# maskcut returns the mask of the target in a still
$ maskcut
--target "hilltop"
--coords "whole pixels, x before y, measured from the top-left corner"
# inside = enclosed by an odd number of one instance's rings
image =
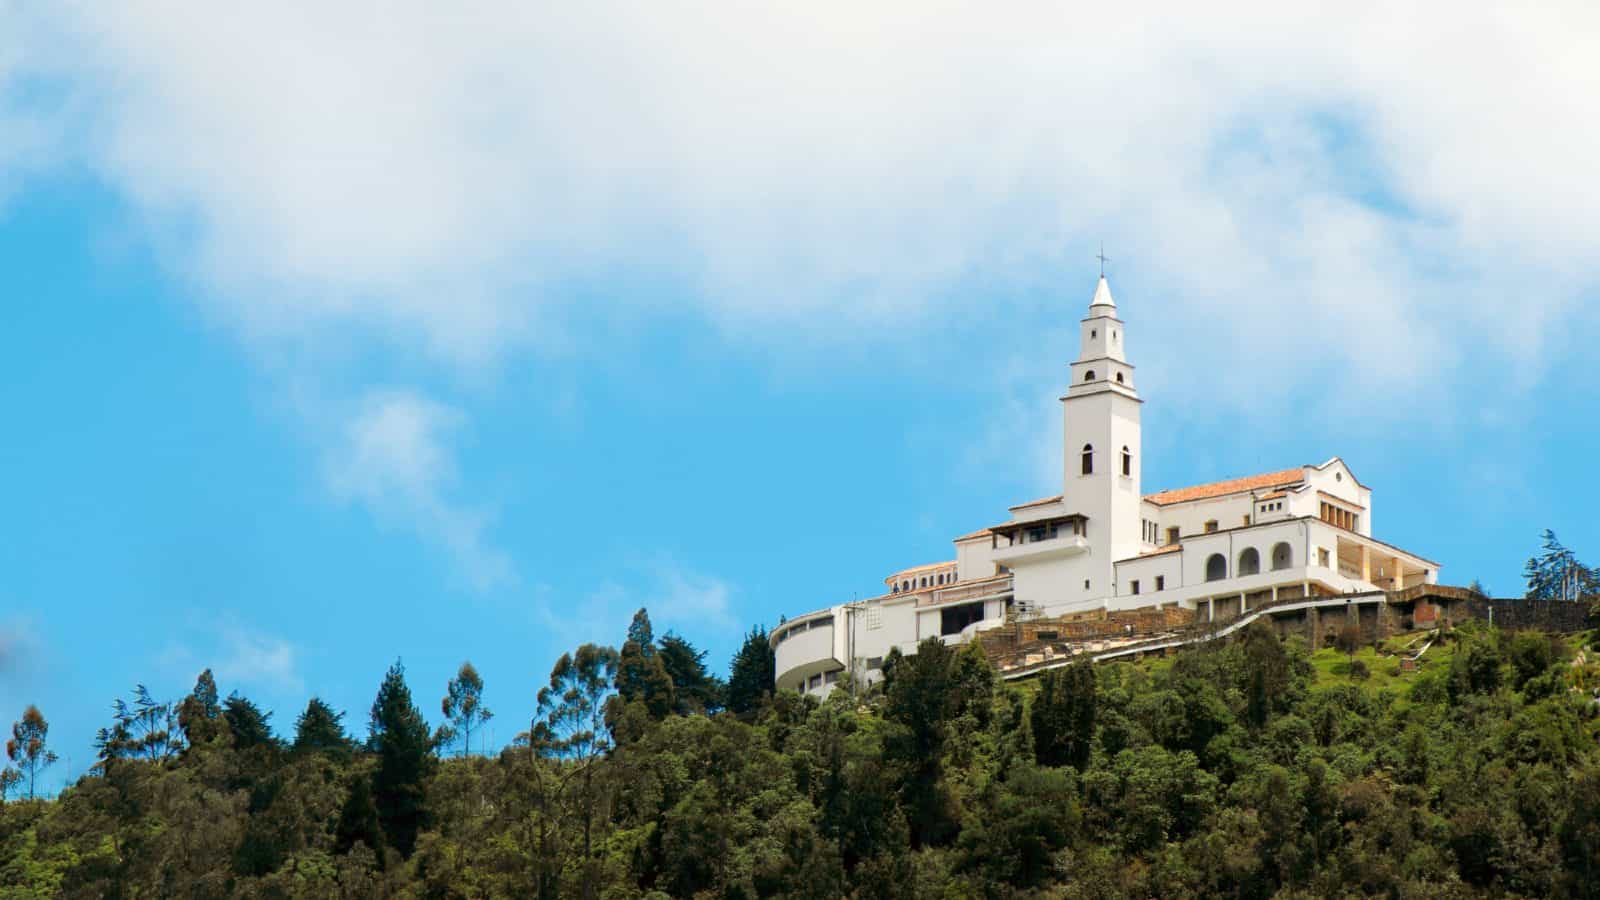
[[[687,702],[657,643],[629,640],[621,654],[590,646],[562,659],[531,734],[494,757],[439,758],[396,670],[384,681],[368,742],[349,742],[337,723],[299,721],[294,741],[282,741],[233,699],[209,714],[202,695],[184,702],[187,738],[166,755],[118,754],[55,801],[13,802],[0,809],[0,896],[1083,897],[1097,896],[1596,895],[1600,885],[1600,665],[1595,633],[1511,632],[1471,623],[1314,650],[1263,625],[1168,656],[1057,668],[1015,684],[1004,682],[976,643],[957,650],[932,642],[886,663],[887,681],[856,695],[841,689],[822,702],[790,692],[768,695],[742,716]]]

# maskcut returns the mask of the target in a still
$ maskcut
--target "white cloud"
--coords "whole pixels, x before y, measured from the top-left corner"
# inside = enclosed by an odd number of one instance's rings
[[[504,584],[514,576],[510,559],[488,543],[484,533],[490,519],[486,512],[460,503],[451,498],[458,481],[458,469],[449,440],[465,421],[458,411],[406,390],[376,390],[367,395],[342,429],[342,439],[328,453],[323,464],[326,482],[336,497],[365,506],[384,524],[398,523],[415,530],[422,538],[443,545],[477,588],[485,589]]]
[[[1497,357],[1536,371],[1537,352],[1569,323],[1600,270],[1600,122],[1590,109],[1600,81],[1591,50],[1600,12],[1585,3],[1504,9],[1440,3],[1318,8],[1249,2],[1185,10],[1029,3],[562,5],[476,2],[440,7],[291,2],[246,8],[147,3],[51,5],[33,24],[73,94],[89,162],[154,223],[250,333],[284,333],[345,321],[398,332],[451,359],[478,359],[535,334],[561,284],[620,267],[660,269],[697,288],[705,310],[729,327],[807,323],[836,335],[854,321],[916,321],[959,275],[992,281],[1105,238],[1142,294],[1128,310],[1168,324],[1149,336],[1246,387],[1237,358],[1275,372],[1272,393],[1321,376],[1317,369],[1283,372],[1280,365],[1308,353],[1368,384],[1423,378],[1483,344]],[[1519,312],[1516,329],[1499,318],[1509,303]]]
[[[35,651],[38,641],[32,619],[25,618],[16,618],[0,623],[0,676],[8,679],[22,670]]]
[[[201,657],[194,651],[197,641],[171,642],[161,651],[158,661],[163,668],[186,679],[197,676],[203,669],[210,668],[222,692],[268,690],[287,697],[303,692],[304,682],[299,668],[300,648],[288,640],[237,624],[231,624],[215,630],[206,629],[203,642],[212,647],[207,656]]]
[[[722,579],[686,568],[668,556],[662,554],[648,561],[635,561],[619,568],[615,577],[599,584],[577,603],[559,601],[548,588],[537,588],[533,610],[536,617],[544,627],[560,636],[560,644],[573,645],[584,642],[619,646],[634,613],[642,607],[647,609],[657,636],[672,629],[691,638],[726,632],[741,626],[730,605],[737,589]]]
[[[222,655],[217,665],[213,667],[215,675],[224,683],[265,686],[287,694],[296,694],[302,691],[304,684],[298,668],[298,648],[286,640],[264,634],[233,628],[224,631],[222,637]]]

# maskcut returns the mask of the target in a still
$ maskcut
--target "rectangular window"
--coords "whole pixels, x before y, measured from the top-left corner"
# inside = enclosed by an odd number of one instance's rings
[[[1215,520],[1210,520],[1204,523],[1204,533],[1215,533],[1218,529],[1218,522]]]
[[[866,622],[868,630],[876,630],[882,628],[882,609],[878,606],[874,605],[867,608]]]
[[[1329,567],[1330,557],[1329,550],[1326,548],[1318,548],[1318,557],[1319,565],[1325,568]]]
[[[824,680],[826,684],[834,684],[838,681],[839,675],[839,670],[826,673]]]
[[[1246,526],[1250,525],[1251,521],[1251,517],[1248,515],[1244,515],[1242,525]]]
[[[1165,582],[1164,576],[1157,575],[1155,579],[1155,590],[1158,592],[1163,591],[1165,587],[1164,580]]]
[[[1179,543],[1180,536],[1178,527],[1169,527],[1167,530],[1167,545],[1173,545]]]
[[[808,683],[808,688],[814,690],[822,686],[822,676],[819,674],[811,677]]]
[[[1140,595],[1140,581],[1136,579],[1131,582],[1131,593],[1134,595]]]
[[[871,657],[866,659],[866,667],[869,669],[881,669],[883,664],[883,657]]]

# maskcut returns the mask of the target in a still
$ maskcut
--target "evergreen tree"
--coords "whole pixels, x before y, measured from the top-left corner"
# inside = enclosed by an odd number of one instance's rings
[[[1042,676],[1030,715],[1030,722],[1034,738],[1036,760],[1043,766],[1071,766],[1081,771],[1087,768],[1092,749],[1098,704],[1096,676],[1091,662],[1083,660],[1064,668],[1046,671]]]
[[[384,836],[377,807],[374,800],[371,781],[364,773],[358,773],[352,782],[334,830],[335,837],[334,850],[340,854],[346,854],[359,842],[376,852],[380,866],[383,859]]]
[[[29,800],[36,799],[36,775],[57,761],[58,757],[47,745],[49,725],[36,705],[30,704],[24,711],[22,717],[12,725],[12,737],[6,742],[6,754],[26,780]]]
[[[675,701],[673,684],[666,671],[661,658],[653,650],[630,639],[623,646],[618,656],[615,685],[616,693],[611,701],[613,725],[628,704],[638,703],[652,720],[658,721],[673,711]]]
[[[388,670],[370,712],[369,748],[378,755],[378,767],[373,777],[372,796],[387,844],[408,857],[414,849],[417,835],[427,824],[424,785],[432,770],[431,741],[426,722],[414,704],[404,677],[404,667],[398,660]]]
[[[754,626],[732,659],[726,693],[726,705],[731,712],[743,716],[755,712],[774,689],[775,669],[775,656],[770,644],[767,630],[762,626]]]
[[[721,681],[707,672],[704,662],[706,651],[696,650],[689,641],[669,631],[658,643],[658,654],[674,690],[675,712],[680,715],[713,713],[722,708],[725,688]]]
[[[309,700],[305,709],[296,720],[296,729],[293,748],[298,751],[342,751],[350,749],[350,740],[344,730],[342,722],[345,713],[335,711],[321,699],[314,697]]]
[[[113,701],[114,724],[97,731],[95,744],[100,756],[99,769],[114,759],[140,759],[165,763],[182,749],[183,743],[174,703],[156,700],[145,685],[139,683],[135,689],[132,703],[119,698]]]
[[[207,667],[198,677],[193,691],[180,703],[178,711],[178,724],[190,745],[201,745],[209,742],[220,734],[221,708],[218,689],[211,670]]]
[[[953,652],[935,637],[922,641],[914,655],[904,657],[892,651],[885,665],[885,693],[884,718],[900,726],[885,741],[885,757],[904,771],[900,801],[907,812],[914,847],[942,844],[950,835],[953,828],[948,792],[941,779],[943,751],[956,699],[952,674]]]
[[[655,642],[652,625],[646,608],[640,608],[634,615],[627,630],[626,641],[632,641],[640,647],[642,655],[647,656],[653,655],[655,651]]]
[[[276,743],[269,724],[271,712],[264,712],[251,701],[234,692],[223,703],[223,716],[231,733],[234,748],[242,750],[258,746],[272,745]]]
[[[446,720],[439,728],[435,736],[436,745],[443,746],[459,741],[462,755],[471,753],[473,731],[493,718],[493,712],[482,704],[483,680],[469,660],[461,665],[455,678],[448,682],[446,695],[441,702],[441,710]]]
[[[1527,583],[1527,599],[1573,601],[1591,597],[1600,592],[1600,574],[1578,561],[1574,552],[1563,546],[1551,529],[1543,531],[1543,553],[1528,560],[1524,572]]]

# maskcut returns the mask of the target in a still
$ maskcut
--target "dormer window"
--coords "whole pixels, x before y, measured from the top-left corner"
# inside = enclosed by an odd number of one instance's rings
[[[1081,453],[1081,475],[1089,475],[1093,474],[1093,452],[1092,445],[1085,444]]]

